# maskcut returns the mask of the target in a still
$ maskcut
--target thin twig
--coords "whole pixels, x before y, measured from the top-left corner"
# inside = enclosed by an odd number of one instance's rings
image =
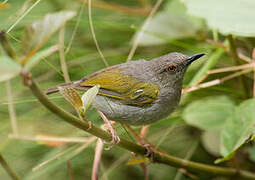
[[[215,69],[208,71],[207,75],[208,74],[212,74],[226,72],[241,70],[245,69],[254,68],[255,66],[253,63],[249,63],[251,64],[246,64],[242,65],[229,67],[223,68]]]
[[[67,54],[71,48],[72,44],[73,41],[79,25],[80,24],[80,20],[81,20],[84,9],[85,3],[84,3],[83,3],[80,8],[76,24],[75,25],[73,32],[70,39],[67,47],[65,51],[65,54]],[[83,0],[83,2],[87,1],[85,0]]]
[[[100,48],[97,40],[96,37],[93,25],[92,17],[91,6],[91,0],[88,0],[88,10],[89,22],[90,28],[92,35],[94,41],[98,52],[102,59],[105,65],[105,66],[109,66],[109,65],[104,56]]]
[[[136,8],[125,6],[118,4],[112,3],[101,1],[93,0],[93,2],[92,6],[98,8],[100,8],[108,10],[115,11],[121,13],[132,15],[147,16],[151,9],[149,8]],[[76,0],[78,1],[85,4],[88,4],[88,0]]]
[[[90,179],[94,180],[98,180],[98,172],[99,166],[101,159],[103,149],[104,145],[103,141],[99,138],[98,138],[96,147],[95,152],[94,160],[93,165],[92,174],[92,178]]]
[[[216,69],[210,70],[203,76],[202,75],[201,79],[195,84],[198,85],[204,81],[209,75],[219,73],[228,72],[241,70],[245,69],[249,69],[254,67],[254,64],[252,63],[248,63],[250,64],[247,64],[236,66],[229,67]]]
[[[140,138],[143,139],[145,138],[149,130],[150,126],[151,125],[146,125],[144,126],[143,126],[140,132]],[[149,174],[147,164],[143,163],[140,164],[140,165],[142,168],[144,172],[144,180],[148,180],[149,178]]]
[[[127,154],[123,155],[117,159],[114,163],[112,163],[110,167],[107,168],[107,169],[102,175],[99,179],[103,179],[107,178],[108,175],[113,171],[121,165],[119,164],[124,164],[125,161],[129,158],[129,154],[125,153]]]
[[[70,124],[91,134],[106,141],[111,141],[112,137],[111,134],[98,128],[93,125],[89,128],[89,124],[83,121],[80,121],[80,119],[69,113],[57,106],[51,101],[47,97],[39,88],[37,84],[32,80],[32,75],[27,72],[23,71],[21,75],[25,83],[25,85],[29,87],[31,91],[46,108],[58,116],[63,120]],[[204,172],[216,175],[229,176],[234,176],[238,175],[243,178],[251,179],[255,179],[255,174],[251,172],[243,170],[237,171],[232,168],[220,167],[216,166],[208,165],[201,163],[194,162],[158,152],[155,152],[153,158],[153,162],[158,163],[166,164],[172,166],[180,168],[184,168],[191,171]],[[121,138],[120,142],[117,145],[130,151],[135,153],[144,155],[147,153],[146,148]]]
[[[166,133],[164,133],[164,135],[159,138],[158,141],[158,142],[155,146],[156,149],[158,149],[158,147],[159,147],[161,143],[163,143],[166,138],[170,132],[174,131],[173,130],[176,126],[177,125],[173,125],[167,129]]]
[[[59,158],[68,152],[73,148],[71,147],[72,148],[67,148],[67,149],[59,153],[43,162],[33,168],[32,167],[32,171],[36,171],[41,168],[48,164],[54,160],[58,159]]]
[[[74,180],[73,170],[72,169],[71,162],[69,159],[67,162],[67,166],[69,174],[69,176],[70,178],[68,179],[73,180]]]
[[[240,52],[238,52],[238,55],[240,59],[248,63],[252,62],[252,59],[246,56]]]
[[[206,88],[220,84],[228,80],[232,79],[241,75],[246,74],[254,70],[252,69],[245,69],[245,70],[237,72],[225,77],[220,79],[216,79],[205,83],[199,84],[195,86],[190,87],[183,89],[182,94],[183,94],[193,91],[204,88]]]
[[[1,3],[4,4],[5,4],[9,1],[7,0],[5,0]]]
[[[16,115],[15,108],[13,102],[12,90],[11,87],[10,80],[9,80],[7,81],[6,82],[7,91],[8,101],[8,109],[11,122],[11,124],[12,130],[14,134],[18,134],[18,128]]]
[[[41,163],[33,168],[32,167],[32,171],[35,171],[43,167],[54,160],[58,159],[59,158],[67,153],[73,149],[72,147],[69,148],[59,153],[45,161]],[[87,142],[82,145],[75,150],[74,149],[74,153],[76,153],[76,154],[80,152],[86,148],[93,142],[96,140],[96,137],[91,137],[90,141]]]
[[[9,134],[8,137],[13,139],[17,139],[29,141],[40,141],[53,142],[57,142],[74,143],[85,143],[91,140],[89,139],[91,138],[83,138],[85,137],[81,138],[75,137],[76,138],[64,137],[55,137],[51,136],[47,137],[33,136],[22,135],[18,134],[20,135],[14,134]]]
[[[9,165],[4,158],[0,152],[0,163],[2,166],[7,172],[13,180],[21,180],[16,173]]]
[[[37,0],[25,13],[24,11],[24,15],[23,13],[16,21],[13,25],[11,25],[7,31],[8,35],[9,33],[22,19],[36,6],[41,0]]]
[[[227,50],[227,46],[223,43],[217,42],[213,40],[209,39],[206,39],[206,42],[215,46],[218,47],[223,48],[226,52]]]
[[[148,168],[147,164],[143,163],[140,164],[140,165],[142,168],[144,172],[144,180],[149,180],[149,177]]]
[[[66,83],[71,82],[68,72],[68,69],[66,63],[64,49],[64,44],[65,30],[65,26],[64,26],[60,29],[59,36],[59,44],[60,48],[59,49],[59,53],[60,59],[61,69],[63,73],[64,77]]]
[[[139,43],[139,42],[141,39],[145,30],[149,24],[149,23],[156,12],[161,4],[163,0],[157,0],[157,1],[152,9],[150,13],[146,19],[142,27],[133,43],[132,47],[128,56],[127,61],[130,61],[134,55]]]
[[[144,126],[143,126],[140,132],[140,136],[141,138],[145,138],[149,130],[150,126],[151,125],[146,125]]]

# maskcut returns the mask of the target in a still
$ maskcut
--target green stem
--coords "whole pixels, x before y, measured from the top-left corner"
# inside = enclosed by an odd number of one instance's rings
[[[6,37],[6,35],[4,31],[1,31],[0,34],[0,43],[1,43],[4,50],[8,56],[14,59],[16,59],[16,56],[14,51],[12,47],[8,41]]]
[[[0,155],[0,163],[7,172],[9,174],[13,180],[21,180],[18,176],[11,168],[5,160],[3,156],[2,155],[1,153]]]
[[[229,44],[230,51],[232,56],[234,60],[234,62],[236,65],[240,65],[241,63],[241,61],[238,55],[236,44],[234,39],[232,35],[228,35],[227,37]],[[244,75],[243,75],[239,77],[239,79],[242,85],[244,90],[246,93],[246,98],[250,97],[249,96],[249,88]]]
[[[62,109],[57,106],[51,101],[48,98],[39,88],[37,84],[33,80],[31,74],[24,72],[21,74],[24,80],[25,84],[29,87],[32,92],[43,105],[52,112],[67,122],[78,128],[83,130],[89,133],[106,141],[111,141],[112,137],[111,134],[97,127],[92,125],[89,128],[89,124],[83,121],[66,111]],[[190,161],[159,152],[155,152],[153,158],[153,162],[164,164],[180,168],[184,168],[188,170],[199,172],[203,172],[217,175],[228,176],[235,176],[239,175],[240,177],[250,179],[255,179],[255,174],[248,171],[242,170],[237,171],[236,169],[230,168],[219,167],[215,166],[207,165]],[[145,147],[144,147],[121,138],[119,143],[117,145],[125,149],[135,153],[145,155],[147,151]]]

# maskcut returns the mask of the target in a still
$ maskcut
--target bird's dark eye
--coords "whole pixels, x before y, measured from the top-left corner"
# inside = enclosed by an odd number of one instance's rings
[[[175,72],[177,67],[174,65],[169,65],[167,70],[170,72]]]

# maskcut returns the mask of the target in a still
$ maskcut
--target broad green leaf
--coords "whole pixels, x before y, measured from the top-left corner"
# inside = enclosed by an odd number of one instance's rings
[[[14,77],[18,75],[21,69],[21,68],[20,64],[16,63],[15,60],[14,60],[7,56],[0,56],[0,82],[3,81],[5,81]]]
[[[65,86],[60,86],[58,87],[59,91],[63,96],[77,111],[78,112],[80,113],[82,109],[82,101],[79,94],[71,87]]]
[[[49,56],[58,50],[59,50],[59,46],[55,45],[56,46],[52,46],[46,49],[42,50],[38,52],[33,56],[31,58],[25,65],[24,67],[27,69],[31,69],[32,68],[44,58],[47,58],[45,57]]]
[[[254,8],[255,10],[255,1],[251,0],[191,0],[182,0],[186,5],[188,9],[188,13],[192,15],[204,18],[209,26],[210,27],[217,30],[225,35],[232,34],[240,36],[246,36],[250,37],[255,36],[255,25],[254,21],[255,13]]]
[[[255,99],[249,99],[240,104],[231,115],[228,119],[221,133],[221,155],[225,157],[228,156],[236,151],[239,147],[243,145],[255,131]]]
[[[83,109],[83,110],[85,114],[88,108],[92,103],[97,94],[98,94],[100,86],[98,85],[97,85],[93,87],[88,90],[82,95]]]
[[[60,12],[49,14],[47,14],[44,18],[33,23],[29,26],[27,27],[23,36],[22,42],[21,45],[21,49],[24,54],[33,53],[37,51],[51,36],[69,20],[73,17],[75,16],[75,12],[71,11],[60,11]]]
[[[200,128],[204,130],[218,130],[222,128],[223,128],[227,118],[234,112],[234,103],[228,97],[224,96],[219,96],[215,97],[211,97],[209,98],[196,101],[188,105],[184,111],[183,116],[184,120],[189,124],[196,127]]]
[[[167,4],[166,9],[156,14],[149,23],[139,43],[139,45],[144,45],[142,46],[151,45],[156,45],[165,43],[169,41],[169,40],[182,38],[189,37],[196,35],[196,31],[201,27],[201,21],[193,17],[189,16],[186,14],[186,10],[183,4],[180,3],[179,0],[174,0]],[[139,31],[135,34],[134,39],[141,32]]]
[[[211,154],[215,156],[220,156],[220,131],[207,131],[203,132],[201,139],[202,137],[202,143],[205,149]]]

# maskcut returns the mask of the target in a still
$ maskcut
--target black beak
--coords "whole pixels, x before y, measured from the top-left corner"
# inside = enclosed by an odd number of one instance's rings
[[[192,56],[188,57],[185,63],[185,65],[189,65],[190,64],[194,61],[205,55],[205,53],[198,53],[200,54],[196,54]]]

